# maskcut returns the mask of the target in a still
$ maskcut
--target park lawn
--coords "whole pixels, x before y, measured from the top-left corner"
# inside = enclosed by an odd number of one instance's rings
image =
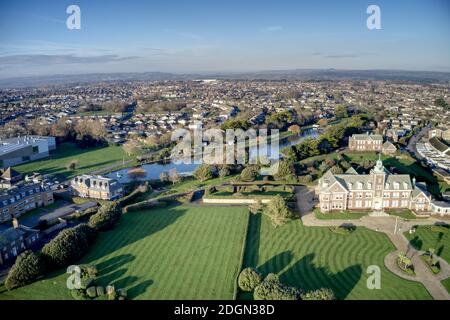
[[[177,206],[166,208],[126,213],[114,230],[101,234],[87,256],[80,263],[94,263],[100,271],[99,284],[104,285],[112,283],[118,288],[128,289],[128,298],[135,299],[233,299],[235,292],[235,280],[240,268],[243,248],[248,220],[248,209],[244,207],[234,207],[232,211],[226,207]],[[16,290],[0,294],[0,299],[70,299],[65,284],[67,277],[62,270],[45,279]]]
[[[96,147],[98,148],[81,149],[73,143],[63,143],[58,145],[56,150],[52,152],[50,157],[45,159],[35,161],[17,166],[15,169],[23,174],[35,172],[38,172],[42,174],[58,174],[62,175],[66,178],[70,178],[77,175],[90,172],[102,168],[115,165],[120,166],[122,163],[123,159],[127,160],[131,159],[124,152],[121,146]],[[66,168],[71,160],[78,160],[79,162],[75,170],[70,170]]]
[[[338,299],[368,299],[372,300],[385,299],[432,299],[423,285],[402,279],[388,271],[384,265],[384,257],[396,249],[386,235],[363,228],[358,228],[350,234],[345,236],[333,233],[328,228],[318,227],[303,227],[301,220],[295,220],[275,229],[267,217],[259,215],[251,215],[244,259],[244,267],[255,267],[265,275],[270,272],[278,274],[283,283],[301,288],[305,290],[311,290],[327,287],[332,289]],[[378,266],[381,272],[381,289],[369,290],[366,286],[369,275],[366,271],[368,267],[373,265]],[[239,298],[250,298],[245,293]]]
[[[448,292],[450,293],[450,278],[448,278],[442,281],[441,282]]]
[[[437,232],[432,230],[432,226],[418,226],[415,233],[409,234],[409,232],[404,233],[405,237],[410,241],[410,244],[419,250],[427,251],[431,248],[434,248],[437,255],[441,257],[449,263],[450,263],[450,229],[447,229],[447,231],[441,232]]]
[[[368,214],[364,212],[345,211],[341,212],[336,212],[322,213],[319,209],[315,208],[314,213],[317,219],[324,220],[342,220],[355,219],[359,219],[364,216]]]
[[[387,213],[390,215],[397,216],[401,218],[409,220],[414,219],[420,219],[413,214],[411,210],[407,209],[403,209],[405,210],[386,210],[386,214]]]

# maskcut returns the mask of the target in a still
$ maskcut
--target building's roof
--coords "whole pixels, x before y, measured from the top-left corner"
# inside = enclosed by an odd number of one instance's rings
[[[334,183],[338,182],[342,187],[348,191],[361,190],[373,190],[374,174],[385,174],[385,179],[384,190],[393,191],[412,190],[413,188],[410,176],[406,174],[392,174],[383,167],[381,160],[377,160],[377,166],[368,174],[355,174],[356,170],[351,168],[344,174],[333,174],[329,169],[319,181],[319,185],[322,191],[327,192]]]
[[[358,140],[365,140],[382,141],[383,139],[382,135],[378,134],[371,134],[367,133],[365,134],[353,134],[351,138],[351,139]]]
[[[21,175],[21,174],[10,167],[6,169],[1,176],[1,178],[8,180],[11,180],[16,177],[20,177]]]
[[[116,179],[100,176],[84,175],[74,177],[71,182],[73,184],[84,184],[88,188],[95,191],[112,190],[118,189],[122,187],[122,186]]]
[[[38,192],[42,192],[50,190],[48,186],[43,186],[38,183],[30,184],[19,186],[14,187],[9,189],[5,192],[0,195],[0,208],[7,206]]]
[[[391,142],[387,141],[383,144],[383,148],[386,149],[393,149],[397,150],[397,149]]]
[[[352,167],[351,167],[344,173],[347,174],[351,174],[358,175],[358,172]]]
[[[444,208],[450,208],[450,202],[446,201],[433,201],[432,204],[439,207]]]

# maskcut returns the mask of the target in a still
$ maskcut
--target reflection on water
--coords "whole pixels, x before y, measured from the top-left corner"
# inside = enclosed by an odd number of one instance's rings
[[[127,183],[134,180],[138,180],[142,181],[159,179],[161,173],[171,171],[169,170],[175,169],[182,175],[191,175],[193,171],[197,168],[198,164],[190,163],[192,164],[180,164],[168,163],[166,164],[154,163],[152,164],[146,164],[139,167],[139,174],[136,174],[136,168],[128,168],[112,172],[106,175],[107,177],[114,178],[123,183]],[[299,135],[292,136],[280,140],[278,149],[271,147],[268,143],[269,153],[269,158],[278,160],[279,156],[278,150],[280,151],[284,148],[298,144],[308,138],[317,138],[319,134],[316,129],[307,129]],[[257,154],[257,148],[253,146],[250,150],[250,154],[252,158]]]

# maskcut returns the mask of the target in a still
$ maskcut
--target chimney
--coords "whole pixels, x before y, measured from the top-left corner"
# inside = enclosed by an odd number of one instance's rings
[[[12,221],[13,225],[14,230],[15,229],[18,229],[19,227],[19,223],[17,219],[17,218],[14,217]]]

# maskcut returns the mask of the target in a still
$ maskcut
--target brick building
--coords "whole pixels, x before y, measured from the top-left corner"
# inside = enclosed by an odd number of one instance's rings
[[[0,222],[10,221],[13,217],[19,217],[24,213],[39,207],[46,206],[54,202],[53,191],[47,186],[37,183],[28,184],[15,186],[1,193],[0,194]]]
[[[350,151],[362,151],[360,152],[369,151],[374,151],[381,152],[383,147],[383,139],[382,135],[376,134],[372,134],[366,133],[368,134],[355,134],[350,137],[348,146]]]
[[[320,207],[322,212],[350,210],[365,210],[382,211],[385,209],[410,209],[417,212],[430,212],[432,199],[425,186],[421,184],[416,184],[414,180],[412,181],[409,175],[399,174],[391,174],[383,165],[379,158],[376,165],[369,174],[358,174],[352,167],[343,174],[334,174],[329,170],[319,181],[318,191],[319,195]]]

